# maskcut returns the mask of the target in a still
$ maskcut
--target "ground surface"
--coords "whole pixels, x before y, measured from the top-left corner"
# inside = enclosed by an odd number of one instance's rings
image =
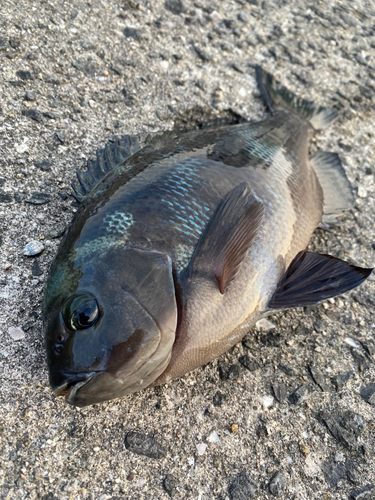
[[[48,387],[41,321],[41,302],[46,274],[58,245],[61,231],[69,222],[77,206],[70,196],[70,182],[91,154],[115,134],[148,132],[184,125],[189,115],[222,116],[228,108],[251,120],[266,113],[254,80],[253,63],[260,63],[296,93],[341,110],[341,118],[327,131],[319,135],[313,147],[340,153],[356,197],[354,210],[346,216],[343,226],[328,233],[317,230],[310,247],[369,267],[375,265],[375,132],[374,123],[375,85],[375,5],[369,1],[318,2],[290,1],[144,1],[44,1],[8,0],[0,6],[0,331],[0,499],[167,499],[223,499],[271,498],[279,492],[282,499],[322,499],[375,498],[375,450],[374,283],[370,281],[348,295],[317,306],[277,314],[270,318],[277,327],[267,332],[254,330],[226,356],[167,386],[148,390],[121,400],[82,409],[68,406],[62,398],[55,398]],[[22,256],[26,244],[33,240],[43,243],[44,251],[37,257]],[[137,447],[155,458],[137,454]]]

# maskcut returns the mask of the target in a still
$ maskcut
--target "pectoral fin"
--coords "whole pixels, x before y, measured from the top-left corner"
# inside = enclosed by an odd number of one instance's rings
[[[234,278],[259,229],[264,213],[264,205],[254,197],[248,184],[242,183],[228,193],[216,209],[198,243],[189,266],[189,277],[202,276],[211,276],[215,279],[221,293],[224,294],[229,284]]]
[[[323,255],[310,252],[300,252],[293,260],[277,287],[268,305],[269,309],[279,309],[297,307],[312,304],[331,297],[341,294],[354,288],[362,283],[370,274],[373,270],[358,267],[345,262],[329,255]]]

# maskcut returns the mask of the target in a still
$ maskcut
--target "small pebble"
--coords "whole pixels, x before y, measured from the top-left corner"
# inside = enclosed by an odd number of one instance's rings
[[[251,359],[248,355],[244,355],[239,358],[239,361],[243,367],[244,366],[248,371],[253,372],[257,370],[261,367],[259,363],[256,359],[252,358]]]
[[[220,360],[218,363],[218,368],[219,376],[221,380],[237,380],[240,376],[241,372],[240,371],[240,366],[237,364],[233,364],[231,365],[225,362]]]
[[[305,384],[296,389],[289,397],[289,402],[292,404],[300,404],[308,399],[311,395],[313,391],[311,386],[309,384]]]
[[[320,370],[316,367],[310,364],[309,369],[310,373],[314,381],[320,388],[323,392],[327,392],[329,391],[329,387],[326,382],[324,376]]]
[[[216,431],[214,431],[209,435],[208,440],[208,442],[215,443],[219,443],[221,442],[219,437]]]
[[[348,371],[346,372],[340,373],[333,377],[332,380],[335,386],[337,392],[341,391],[341,390],[348,381],[354,374],[354,372],[352,371]]]
[[[321,464],[321,469],[323,473],[325,480],[329,484],[331,488],[337,488],[338,483],[346,477],[346,472],[345,468],[342,464],[333,462],[334,461],[328,461]]]
[[[361,198],[366,198],[367,196],[367,191],[365,187],[361,186],[359,186],[358,189],[358,196]]]
[[[0,191],[0,203],[11,203],[12,201],[12,195],[10,193],[6,193],[2,191]]]
[[[217,391],[214,396],[213,399],[213,404],[215,407],[219,407],[223,404],[224,396],[220,391]]]
[[[13,340],[21,340],[25,338],[25,334],[21,328],[17,327],[10,327],[8,331],[9,334]]]
[[[374,490],[373,485],[366,485],[365,487],[355,490],[351,491],[349,499],[352,500],[373,500],[374,498],[375,488]]]
[[[257,497],[257,490],[256,486],[252,483],[246,473],[242,472],[236,477],[232,483],[229,488],[229,493],[231,500],[246,500]]]
[[[56,85],[60,84],[60,80],[55,76],[51,75],[49,75],[45,77],[44,81],[47,83],[51,84]]]
[[[153,437],[149,435],[132,431],[127,433],[125,440],[125,448],[134,453],[139,455],[143,455],[155,459],[159,459],[165,457],[166,453],[165,449],[157,443]]]
[[[359,484],[361,480],[361,466],[358,465],[354,459],[350,458],[346,460],[345,465],[347,477],[351,483],[355,484]]]
[[[43,115],[47,117],[48,118],[52,119],[56,119],[56,114],[52,112],[48,111],[44,112],[43,111]]]
[[[1,51],[8,48],[8,40],[7,40],[4,38],[0,38],[0,51]]]
[[[184,4],[181,0],[166,0],[164,4],[164,8],[169,11],[176,15],[180,15],[186,11],[186,8]]]
[[[261,336],[260,339],[263,344],[268,347],[280,347],[282,338],[280,334],[274,333],[268,333],[266,334]]]
[[[264,318],[255,323],[256,328],[259,330],[269,331],[270,330],[276,328],[276,326],[265,318]]]
[[[25,93],[24,99],[28,101],[34,101],[36,98],[36,92],[34,91],[29,91]]]
[[[375,383],[369,383],[369,384],[365,386],[360,389],[360,395],[363,400],[372,405],[375,407]]]
[[[357,439],[359,435],[363,430],[364,424],[363,418],[358,414],[355,413],[350,410],[332,410],[322,414],[320,417],[324,424],[325,424],[332,435],[336,440],[347,448],[353,450],[357,450],[358,446]]]
[[[301,452],[302,453],[307,456],[309,455],[309,450],[305,444],[301,443],[300,443],[299,447]]]
[[[163,481],[163,486],[165,490],[171,498],[175,495],[176,492],[177,480],[173,475],[169,474],[167,474]]]
[[[272,406],[272,405],[274,401],[274,397],[269,395],[268,396],[264,396],[260,398],[260,401],[263,407],[266,409]]]
[[[238,430],[238,425],[236,424],[232,424],[230,427],[230,432],[232,433],[236,433]]]
[[[39,263],[37,259],[36,258],[33,262],[31,270],[33,276],[39,276],[43,274],[43,272],[41,268],[40,267]]]
[[[242,22],[247,22],[248,18],[248,15],[245,13],[240,13],[238,16],[238,20],[240,20]]]
[[[115,73],[120,76],[122,75],[122,71],[121,68],[120,68],[117,66],[111,66],[110,69]]]
[[[221,17],[219,13],[215,10],[213,10],[210,14],[209,16],[212,20],[217,21],[221,20]]]
[[[344,459],[345,458],[343,454],[339,453],[336,453],[334,458],[335,460],[335,462],[342,462]]]
[[[203,443],[199,443],[201,444],[197,444],[196,446],[198,454],[198,455],[203,456],[207,448],[207,444]]]
[[[50,194],[39,192],[33,192],[30,197],[26,200],[26,203],[28,203],[36,205],[41,205],[50,202],[51,198]]]
[[[22,80],[34,80],[34,75],[32,71],[31,71],[20,70],[16,72],[16,75]]]
[[[354,339],[350,338],[346,338],[345,337],[344,342],[352,347],[359,348],[360,348],[360,346]]]
[[[44,246],[41,242],[36,240],[33,240],[26,244],[26,245],[23,251],[23,255],[28,256],[34,256],[38,255],[44,250]]]
[[[66,139],[66,135],[65,132],[61,131],[60,132],[56,132],[56,134],[55,135],[59,142],[63,144],[64,143]]]
[[[42,122],[41,114],[36,110],[34,109],[25,109],[27,110],[22,110],[22,115],[24,116],[40,123]]]
[[[24,198],[24,194],[16,192],[14,194],[14,198],[17,203],[18,203],[22,202]]]
[[[205,62],[211,61],[213,59],[212,55],[208,53],[200,47],[198,46],[194,46],[194,49],[198,56]]]
[[[134,28],[128,27],[126,27],[123,31],[124,36],[127,38],[132,38],[137,41],[140,39],[140,30]]]
[[[285,400],[287,396],[287,389],[284,383],[280,382],[274,382],[272,385],[272,389],[275,397],[279,403],[283,403]]]
[[[161,61],[160,64],[163,70],[163,71],[167,71],[169,67],[169,62],[167,61]]]
[[[52,239],[56,239],[61,237],[65,234],[66,230],[66,227],[64,226],[60,226],[62,227],[59,227],[50,231],[47,236]]]
[[[276,472],[273,476],[270,482],[269,487],[271,494],[275,496],[281,496],[286,486],[286,480],[284,476],[279,472]]]

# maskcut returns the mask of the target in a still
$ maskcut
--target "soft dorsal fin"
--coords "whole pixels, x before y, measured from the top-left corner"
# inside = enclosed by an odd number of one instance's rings
[[[264,215],[264,205],[254,197],[248,184],[243,182],[227,194],[218,206],[207,225],[197,245],[189,267],[190,276],[204,275],[214,277],[222,294],[224,293],[230,283],[234,278],[241,264],[258,231]]]
[[[329,126],[338,116],[338,112],[334,109],[325,108],[317,105],[313,102],[300,98],[295,95],[285,87],[275,80],[273,76],[260,67],[256,65],[256,77],[258,86],[269,109],[272,112],[280,108],[285,109],[297,114],[302,118],[308,120],[315,130],[323,129]]]
[[[370,274],[373,270],[358,267],[336,258],[329,255],[317,254],[303,251],[297,254],[279,283],[268,305],[269,309],[279,309],[297,307],[313,304],[325,299],[344,293],[361,284]]]

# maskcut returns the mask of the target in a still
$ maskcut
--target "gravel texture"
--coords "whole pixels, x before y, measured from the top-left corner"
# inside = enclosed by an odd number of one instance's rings
[[[254,328],[243,341],[220,359],[168,385],[143,391],[120,400],[82,409],[71,407],[51,393],[48,385],[41,319],[41,302],[45,278],[59,241],[78,206],[69,193],[77,169],[114,135],[190,127],[200,121],[236,113],[247,119],[260,118],[266,111],[255,82],[253,64],[261,64],[297,94],[341,110],[340,120],[315,139],[311,148],[339,152],[357,198],[341,227],[328,232],[317,230],[309,248],[350,260],[366,267],[375,265],[375,139],[374,116],[375,92],[375,7],[372,1],[347,0],[326,2],[238,0],[234,1],[122,0],[61,1],[7,0],[0,4],[0,374],[0,499],[86,500],[127,499],[222,499],[275,498],[321,500],[375,498],[375,367],[374,281],[368,281],[357,290],[316,306],[279,313],[269,318],[276,327],[268,332]],[[22,253],[29,242],[40,242],[45,249],[36,258]]]

